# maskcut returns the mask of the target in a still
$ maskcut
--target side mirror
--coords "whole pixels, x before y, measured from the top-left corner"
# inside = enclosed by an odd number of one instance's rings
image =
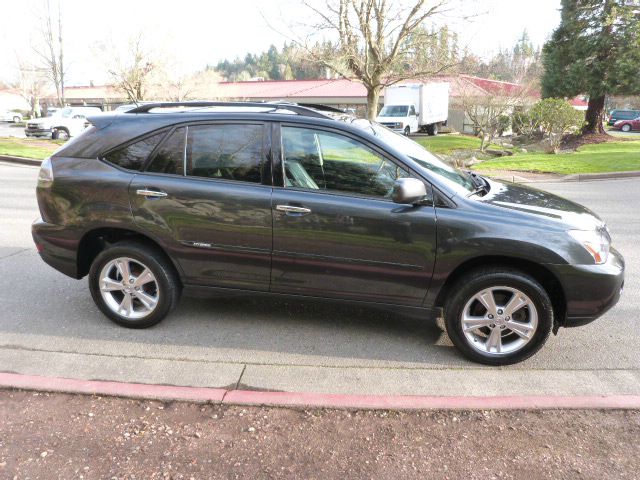
[[[392,199],[395,203],[406,204],[415,204],[421,200],[427,195],[426,188],[423,182],[414,178],[400,178],[395,181],[392,193]]]
[[[420,114],[418,113],[420,112],[416,112],[415,115],[417,117],[419,117]]]

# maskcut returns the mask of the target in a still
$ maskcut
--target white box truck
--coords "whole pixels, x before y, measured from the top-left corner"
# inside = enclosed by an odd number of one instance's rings
[[[443,82],[421,84],[406,84],[387,87],[384,94],[384,105],[377,118],[377,122],[395,131],[407,135],[421,130],[431,135],[436,135],[440,126],[447,123],[449,106],[449,83]]]

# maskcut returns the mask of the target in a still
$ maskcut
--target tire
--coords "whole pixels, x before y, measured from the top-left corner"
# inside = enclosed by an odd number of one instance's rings
[[[163,253],[157,249],[134,241],[123,241],[115,244],[100,252],[91,265],[88,278],[91,294],[95,303],[106,316],[119,325],[130,328],[147,328],[160,322],[178,303],[181,292],[181,284],[173,266]],[[131,283],[125,286],[122,280],[122,266],[126,261]],[[141,279],[140,283],[136,283],[136,279]],[[147,268],[148,272],[142,275]]]
[[[13,123],[17,123],[21,122],[22,119],[18,116],[14,116],[12,120],[13,120]]]
[[[627,133],[631,131],[632,130],[632,126],[629,124],[624,124],[621,128],[622,131]]]
[[[431,136],[436,136],[438,133],[438,125],[434,123],[434,124],[427,125],[426,130],[428,135]]]
[[[464,276],[452,287],[444,309],[445,324],[448,335],[456,347],[469,359],[479,363],[497,366],[518,363],[530,357],[543,347],[552,329],[554,314],[551,301],[546,291],[535,279],[520,271],[507,268],[495,267],[475,270]],[[483,299],[493,298],[496,306],[493,316],[479,299],[481,293]],[[512,299],[521,305],[508,312],[509,303]],[[467,314],[466,323],[462,315]]]
[[[403,132],[404,135],[408,137],[410,134],[411,133],[410,128],[408,125],[407,128],[406,126]]]
[[[53,131],[52,135],[52,139],[69,140],[70,136],[69,132],[65,129],[58,129]]]

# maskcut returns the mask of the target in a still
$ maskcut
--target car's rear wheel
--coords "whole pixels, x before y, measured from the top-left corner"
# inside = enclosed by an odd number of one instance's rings
[[[427,131],[428,135],[432,136],[436,136],[438,133],[438,125],[439,124],[435,123],[427,126]]]
[[[89,274],[89,283],[92,296],[96,304],[105,315],[118,324],[131,328],[145,328],[156,324],[161,321],[178,302],[181,290],[179,280],[172,266],[162,253],[153,248],[137,242],[122,242],[113,245],[100,253],[93,262]]]
[[[445,322],[448,334],[454,344],[464,355],[476,362],[492,365],[506,365],[523,361],[537,352],[545,343],[550,333],[553,323],[553,308],[547,292],[535,279],[517,270],[494,268],[477,270],[465,276],[451,289],[452,293],[445,306]]]
[[[21,117],[17,116],[14,116],[13,119],[13,123],[19,123],[21,121]]]
[[[630,124],[626,124],[622,126],[621,130],[624,132],[629,132],[633,129],[632,128]]]

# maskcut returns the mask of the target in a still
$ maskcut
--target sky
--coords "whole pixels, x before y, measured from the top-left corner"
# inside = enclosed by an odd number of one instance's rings
[[[171,59],[171,65],[182,73],[196,71],[221,60],[263,51],[273,44],[280,46],[286,41],[313,31],[308,10],[299,0],[184,0],[169,3],[158,0],[111,0],[107,2],[80,0],[61,0],[65,33],[65,53],[67,60],[67,85],[101,84],[108,81],[104,59],[104,45],[109,45],[112,51],[123,51],[128,40],[132,35],[142,32],[145,44]],[[502,48],[510,48],[525,28],[535,45],[542,45],[559,23],[559,0],[450,0],[449,12],[437,20],[459,33],[462,45],[479,55],[486,57]],[[33,38],[37,31],[37,17],[42,11],[43,0],[24,0],[4,2],[0,25],[0,81],[15,81],[17,60],[33,55]]]

